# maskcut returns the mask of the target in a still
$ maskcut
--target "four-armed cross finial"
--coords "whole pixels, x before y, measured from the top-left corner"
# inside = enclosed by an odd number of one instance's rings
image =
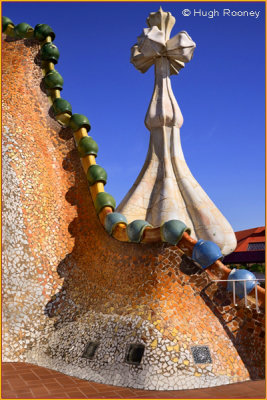
[[[144,73],[154,64],[155,66],[155,84],[154,93],[145,120],[146,127],[151,131],[152,127],[168,125],[181,127],[183,122],[182,114],[171,89],[170,74],[178,74],[180,69],[184,67],[184,62],[189,62],[192,58],[196,45],[185,31],[182,31],[170,39],[170,33],[175,23],[175,19],[170,12],[165,12],[160,8],[158,12],[151,13],[147,19],[148,28],[143,29],[142,33],[137,39],[137,43],[131,48],[131,61],[136,68]]]
[[[137,69],[144,73],[154,64],[155,68],[155,83],[152,98],[145,119],[145,124],[150,132],[150,143],[145,163],[133,186],[122,201],[117,210],[125,215],[129,222],[138,219],[143,219],[156,227],[171,219],[177,219],[185,223],[191,230],[191,234],[194,238],[210,240],[218,244],[224,254],[232,253],[236,246],[236,240],[235,235],[230,225],[191,174],[183,155],[180,138],[180,129],[183,123],[183,117],[171,88],[170,74],[177,74],[185,63],[191,60],[196,46],[188,34],[182,31],[170,39],[170,33],[175,23],[175,18],[168,12],[164,12],[161,8],[158,12],[150,13],[147,22],[148,26],[138,38],[137,43],[132,47],[131,61]]]
[[[180,69],[184,67],[184,63],[189,62],[192,58],[196,45],[186,31],[182,31],[170,39],[170,34],[175,22],[175,18],[168,12],[164,12],[160,6],[159,12],[151,13],[147,20],[148,28],[144,28],[142,34],[137,39],[137,43],[132,48],[131,61],[137,69],[144,73],[154,64],[156,58],[164,56],[169,60],[170,66],[170,74],[178,74]]]

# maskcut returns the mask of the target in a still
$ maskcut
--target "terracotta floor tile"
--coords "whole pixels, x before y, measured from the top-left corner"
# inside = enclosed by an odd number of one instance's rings
[[[100,394],[96,397],[92,397],[90,396],[86,398],[95,398],[100,399],[104,398],[105,399],[109,398],[112,399],[116,399],[118,398],[115,393],[113,394],[104,394],[102,393]]]
[[[45,386],[45,382],[43,382],[40,380],[36,381],[25,381],[25,386],[23,386],[27,389],[28,389],[35,388],[33,389],[39,388],[37,387],[44,389],[46,385]]]
[[[95,392],[89,392],[84,390],[80,388],[80,391],[86,395],[84,396],[92,396],[98,399],[99,398],[100,398],[105,395],[108,396],[115,396],[114,392],[109,391],[107,392],[103,392],[99,393]]]
[[[148,392],[148,390],[144,390],[132,389],[137,396],[142,396],[147,394],[150,395],[157,395],[162,394],[162,391],[149,390]]]
[[[78,387],[80,391],[86,395],[96,395],[96,396],[100,393],[98,392],[97,392],[94,390],[90,388],[88,388],[81,386],[77,386],[74,388],[77,388]]]
[[[133,399],[141,398],[168,399],[208,399],[255,398],[265,398],[265,381],[250,381],[217,387],[201,389],[174,391],[149,391],[130,388],[120,387],[91,382],[72,377],[40,367],[34,366],[30,364],[11,364],[3,363],[2,369],[6,374],[3,373],[2,384],[2,398],[35,398],[52,399],[59,398],[63,399],[70,398],[87,398],[93,399],[112,398],[116,399],[120,398]],[[10,371],[16,372],[10,376]]]
[[[41,386],[39,387],[32,388],[30,389],[32,393],[37,394],[47,394],[49,393],[47,389],[44,387]]]
[[[60,396],[64,398],[65,396],[66,398],[65,393],[69,392],[68,391],[60,390],[60,391],[55,389],[48,392],[49,396]],[[74,388],[73,390],[75,390]]]
[[[32,393],[30,392],[32,391],[28,388],[26,387],[22,387],[24,388],[14,390],[14,389],[9,390],[12,391],[15,393],[20,394],[26,392]]]
[[[38,372],[38,376],[40,380],[47,379],[51,379],[49,380],[55,379],[55,376],[49,373],[43,372],[39,373]]]
[[[3,379],[2,377],[2,390],[11,390],[11,387],[9,383],[5,382],[4,384]]]
[[[140,398],[141,399],[147,399],[145,398],[149,399],[153,399],[158,398],[154,395],[147,395],[149,394],[145,395],[146,394],[135,397],[138,399]]]
[[[54,383],[46,382],[47,381],[43,382],[44,387],[50,392],[57,393],[61,393],[65,391],[65,390],[62,386],[57,383]],[[77,386],[72,386],[75,387]]]
[[[123,390],[122,391],[126,390],[133,393],[140,390],[136,389],[134,389],[129,387],[113,386],[114,388],[114,390],[119,391]]]
[[[59,381],[63,383],[63,384],[67,383],[71,383],[74,384],[75,382],[73,378],[69,376],[63,375],[59,376],[58,376],[53,379],[56,379],[59,383]]]
[[[91,395],[90,395],[85,398],[90,399],[99,399],[104,397],[98,396],[98,397]]]
[[[86,395],[85,395],[81,392],[77,390],[71,390],[73,391],[68,391],[67,394],[67,398],[75,399],[86,398]]]
[[[26,364],[22,363],[13,363],[13,365],[12,365],[15,371],[20,371],[22,373],[23,371],[27,372],[31,371],[31,367],[29,367],[29,365],[25,363]]]
[[[79,387],[79,389],[81,392],[87,396],[95,396],[97,399],[100,395],[100,393],[93,390],[87,389],[82,388],[84,387]]]
[[[1,398],[4,399],[12,399],[17,398],[17,395],[13,392],[9,392],[5,393],[5,395]]]
[[[147,393],[148,392],[152,392],[150,391],[142,390],[142,389],[126,388],[120,388],[119,391],[120,389],[125,390],[129,390],[134,394],[138,396],[138,395],[142,395]]]
[[[54,387],[61,387],[61,385],[59,385],[59,383],[55,380],[57,379],[51,378],[49,379],[48,377],[42,378],[44,377],[39,377],[39,382],[45,385],[48,385]],[[31,381],[29,382],[30,381],[26,382],[27,384],[28,385],[38,383],[37,381]]]
[[[5,396],[9,396],[10,398],[10,395],[14,397],[19,396],[17,397],[23,398],[27,398],[27,397],[32,395],[31,391],[29,391],[23,390],[19,391],[15,390],[17,391],[5,391],[2,396],[2,398],[5,398]]]
[[[131,390],[126,388],[122,388],[122,390],[118,390],[117,387],[114,391],[120,396],[124,398],[132,398],[137,396],[137,394]]]
[[[98,393],[110,391],[116,390],[116,386],[113,386],[101,384],[101,386],[97,386],[93,383],[95,382],[90,382],[90,385],[92,389]]]
[[[115,388],[115,386],[109,385],[99,384],[95,383],[91,383],[94,389],[98,392],[103,392],[103,391],[105,392],[109,390],[114,390]]]
[[[57,378],[55,379],[58,385],[59,386],[63,388],[76,387],[74,386],[78,385],[73,382],[68,380],[63,379],[63,380],[59,378]]]
[[[9,371],[9,373],[4,375],[3,373],[2,375],[2,379],[7,380],[12,379],[10,380],[15,379],[17,378],[17,374],[16,372],[14,373],[15,372],[11,373]]]
[[[20,373],[20,376],[23,380],[28,381],[40,380],[40,377],[37,375],[33,373]]]
[[[8,373],[15,370],[15,369],[12,363],[6,363],[5,367],[4,368],[3,370],[2,368],[2,374]]]
[[[16,373],[17,372],[13,369],[14,370],[6,370],[2,371],[2,375],[1,373],[2,378],[3,378],[7,379],[6,378],[14,376]]]
[[[16,388],[18,389],[22,387],[25,387],[25,381],[23,381],[23,380],[16,377],[17,378],[8,379],[6,382],[12,387],[10,388],[16,389]]]
[[[79,387],[82,387],[86,389],[87,388],[93,391],[97,391],[96,390],[93,386],[91,382],[82,380],[81,379],[80,383],[79,380],[75,381],[75,385],[79,385]]]

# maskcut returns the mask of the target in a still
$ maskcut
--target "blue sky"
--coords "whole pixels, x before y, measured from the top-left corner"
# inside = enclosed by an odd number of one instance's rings
[[[107,170],[108,180],[105,190],[113,196],[118,204],[131,187],[143,164],[148,149],[149,133],[143,123],[153,90],[154,72],[152,67],[143,75],[130,64],[130,49],[146,24],[149,13],[158,10],[160,5],[166,11],[170,11],[176,20],[171,36],[185,29],[197,44],[193,58],[177,76],[172,76],[172,88],[184,117],[184,124],[181,130],[182,146],[188,166],[197,180],[231,224],[235,231],[263,225],[265,220],[265,22],[265,4],[261,2],[109,2],[2,2],[2,13],[15,23],[26,22],[34,27],[38,23],[48,23],[56,33],[55,43],[60,50],[60,58],[56,68],[64,78],[64,88],[60,95],[72,104],[73,112],[87,115],[92,125],[90,134],[99,144],[99,152],[97,162]],[[243,16],[223,15],[224,8],[233,12],[242,11],[256,11],[260,15]],[[194,15],[194,11],[219,11],[214,18]],[[182,16],[183,9],[191,10],[191,16]]]

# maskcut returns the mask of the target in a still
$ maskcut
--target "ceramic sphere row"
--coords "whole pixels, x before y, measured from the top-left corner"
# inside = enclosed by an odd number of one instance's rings
[[[55,38],[55,34],[52,28],[46,24],[37,24],[34,29],[28,23],[22,23],[15,25],[8,17],[2,16],[2,32],[7,34],[16,38],[35,38],[43,43],[49,37],[52,42]],[[81,114],[72,114],[72,108],[70,103],[66,100],[60,97],[56,97],[53,101],[53,109],[56,117],[62,114],[70,115],[66,126],[71,127],[75,134],[79,129],[84,128],[89,132],[91,128],[90,122],[87,117]],[[77,144],[79,154],[81,158],[91,155],[97,158],[98,148],[97,143],[89,136],[80,138]],[[40,57],[43,62],[57,64],[60,54],[56,45],[49,41],[41,44]],[[63,77],[54,68],[48,69],[44,77],[44,83],[47,90],[62,90],[64,82]],[[96,165],[90,165],[86,174],[89,185],[91,186],[99,182],[106,184],[107,180],[107,174],[103,167]],[[116,206],[114,198],[106,192],[102,192],[97,194],[94,204],[98,215],[104,207],[110,207],[114,210]],[[11,28],[8,32],[8,27]]]

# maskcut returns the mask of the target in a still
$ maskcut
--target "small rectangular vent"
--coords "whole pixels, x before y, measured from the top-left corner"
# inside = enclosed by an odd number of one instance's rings
[[[195,364],[212,363],[211,355],[209,350],[208,346],[192,346],[191,349],[192,354],[194,359]]]
[[[86,346],[82,356],[84,358],[91,359],[89,360],[93,359],[94,356],[96,351],[99,346],[99,343],[93,342],[89,342]]]
[[[126,363],[135,365],[139,365],[140,364],[144,353],[145,347],[143,344],[130,344],[127,349],[126,359]]]

